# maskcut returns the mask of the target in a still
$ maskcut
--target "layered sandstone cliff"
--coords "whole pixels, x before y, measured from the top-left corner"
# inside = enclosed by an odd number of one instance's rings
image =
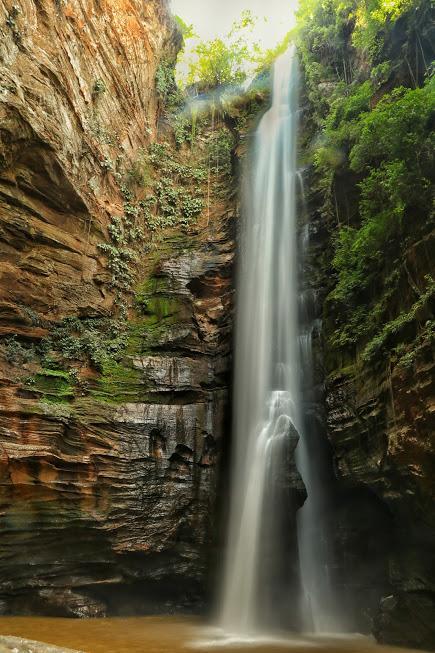
[[[116,2],[95,0],[41,1],[21,0],[2,3],[0,10],[0,498],[0,613],[41,613],[89,616],[113,613],[172,609],[200,604],[204,596],[206,563],[212,532],[216,478],[214,465],[227,414],[229,351],[231,321],[234,200],[209,196],[207,208],[185,189],[176,187],[187,215],[195,214],[195,220],[160,220],[158,212],[165,209],[161,188],[156,210],[145,189],[158,183],[157,154],[149,161],[150,144],[157,139],[163,111],[156,87],[156,76],[174,57],[180,41],[162,0]],[[184,152],[170,156],[197,166],[187,145]],[[208,146],[206,136],[198,144],[199,155]],[[168,172],[172,179],[183,174],[182,168]],[[205,185],[203,169],[196,184]]]

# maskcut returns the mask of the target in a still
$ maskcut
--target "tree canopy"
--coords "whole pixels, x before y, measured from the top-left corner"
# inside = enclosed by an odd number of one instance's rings
[[[227,34],[210,40],[200,41],[195,33],[193,26],[189,26],[178,18],[179,23],[185,42],[193,39],[195,42],[188,54],[182,53],[179,62],[177,79],[181,86],[187,86],[196,85],[207,89],[231,85],[240,85],[251,76],[257,74],[269,66],[279,53],[283,52],[288,47],[289,39],[289,33],[274,48],[268,49],[262,48],[259,43],[252,39],[252,33],[259,20],[250,10],[244,10],[239,19],[235,21]]]

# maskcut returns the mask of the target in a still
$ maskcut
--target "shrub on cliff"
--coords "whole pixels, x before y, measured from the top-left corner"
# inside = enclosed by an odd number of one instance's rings
[[[311,159],[314,170],[314,185],[323,201],[319,211],[330,224],[334,249],[333,266],[335,281],[331,286],[328,302],[334,305],[334,328],[329,343],[338,349],[359,347],[371,352],[370,340],[377,337],[393,346],[393,338],[384,339],[380,334],[390,333],[388,324],[407,324],[414,315],[412,304],[424,291],[412,279],[407,266],[405,253],[410,245],[428,234],[433,224],[430,189],[433,178],[433,114],[435,103],[435,88],[429,63],[433,54],[428,0],[369,0],[302,0],[296,33],[306,84],[308,105],[305,140],[311,144]]]

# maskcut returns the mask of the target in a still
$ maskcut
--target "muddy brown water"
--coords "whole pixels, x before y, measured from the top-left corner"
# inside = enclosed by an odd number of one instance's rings
[[[90,653],[186,653],[231,652],[281,653],[288,651],[299,653],[314,651],[322,653],[403,653],[404,649],[377,646],[366,638],[308,638],[299,637],[293,640],[284,636],[277,642],[223,643],[216,639],[216,635],[202,626],[201,622],[186,618],[162,617],[93,619],[76,620],[72,619],[28,617],[0,617],[0,636],[16,636]]]

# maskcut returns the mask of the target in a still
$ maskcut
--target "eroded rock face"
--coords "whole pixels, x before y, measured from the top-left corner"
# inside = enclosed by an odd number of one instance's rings
[[[384,541],[385,576],[388,582],[375,621],[375,633],[381,641],[423,647],[435,647],[434,617],[435,613],[435,561],[433,544],[435,536],[434,501],[435,497],[434,476],[435,447],[433,414],[434,408],[433,383],[434,373],[433,352],[428,348],[422,350],[412,370],[393,369],[391,375],[381,372],[378,378],[365,379],[338,375],[328,386],[328,423],[338,475],[347,485],[365,487],[379,498],[385,508],[385,518],[378,528],[379,538]]]
[[[31,295],[33,310],[51,320],[63,315],[104,311],[111,305],[112,297],[105,290],[101,254],[96,247],[112,211],[121,210],[121,196],[110,171],[135,158],[138,148],[146,146],[155,131],[157,106],[155,75],[161,54],[172,47],[173,31],[163,2],[69,2],[56,5],[23,0],[18,3],[3,3],[0,10],[1,113],[0,166],[2,262],[1,309],[4,334],[12,319],[24,334],[33,335],[21,307],[27,306]]]
[[[306,416],[312,414],[323,440],[322,456],[330,461],[330,475],[323,480],[331,498],[325,509],[335,561],[332,577],[340,601],[343,620],[353,630],[373,632],[379,641],[428,649],[435,647],[435,564],[433,543],[435,539],[434,482],[435,445],[434,400],[434,367],[433,350],[428,342],[419,348],[409,367],[397,365],[397,358],[382,355],[369,363],[362,362],[359,351],[345,352],[340,358],[329,345],[331,335],[340,317],[335,313],[336,307],[325,301],[331,268],[331,241],[335,232],[335,225],[330,225],[317,209],[318,197],[311,193],[308,181],[307,194],[310,217],[306,237],[309,241],[305,278],[315,292],[318,322],[313,334],[314,382],[314,404],[306,407]],[[430,268],[434,242],[432,234],[420,240],[417,229],[403,262],[405,270],[399,296],[393,298],[395,314],[405,310],[413,301],[414,289],[410,287],[409,279],[422,288]],[[412,347],[415,324],[410,324],[408,341]],[[423,310],[417,319],[422,323],[431,317]],[[350,185],[341,185],[342,194],[351,193]]]
[[[341,549],[360,561],[357,574],[349,568],[342,573],[352,581],[366,587],[368,622],[379,641],[422,648],[435,648],[435,561],[433,544],[435,540],[435,487],[434,480],[435,458],[435,427],[434,358],[431,343],[427,341],[416,350],[411,365],[399,365],[396,358],[383,355],[367,365],[350,356],[340,368],[335,359],[328,360],[329,374],[326,385],[327,427],[336,473],[341,486],[341,502],[337,518],[341,525],[338,530]],[[411,244],[404,258],[405,269],[415,283],[423,285],[425,276],[429,272],[434,243],[433,236],[428,236],[422,247],[422,241]],[[406,309],[410,288],[406,276],[400,297],[394,298],[399,310]],[[429,319],[426,308],[409,327],[409,341],[412,345],[413,328],[418,321]]]
[[[36,363],[14,354],[14,348],[37,348],[65,318],[112,321],[117,299],[112,270],[98,244],[108,242],[107,228],[114,216],[126,210],[121,181],[141,152],[156,138],[160,110],[155,81],[160,59],[173,57],[179,42],[165,4],[159,0],[39,2],[24,0],[0,5],[0,332],[3,339],[0,367],[0,604],[2,613],[38,613],[75,616],[96,616],[143,611],[168,611],[202,605],[205,592],[205,571],[213,534],[217,458],[227,425],[231,322],[234,201],[212,200],[207,214],[187,236],[172,230],[150,248],[139,251],[134,282],[144,288],[140,312],[129,306],[128,343],[123,364],[106,359],[96,368],[81,360],[71,389],[71,376],[45,357]],[[75,334],[60,337],[60,345],[72,344]]]

